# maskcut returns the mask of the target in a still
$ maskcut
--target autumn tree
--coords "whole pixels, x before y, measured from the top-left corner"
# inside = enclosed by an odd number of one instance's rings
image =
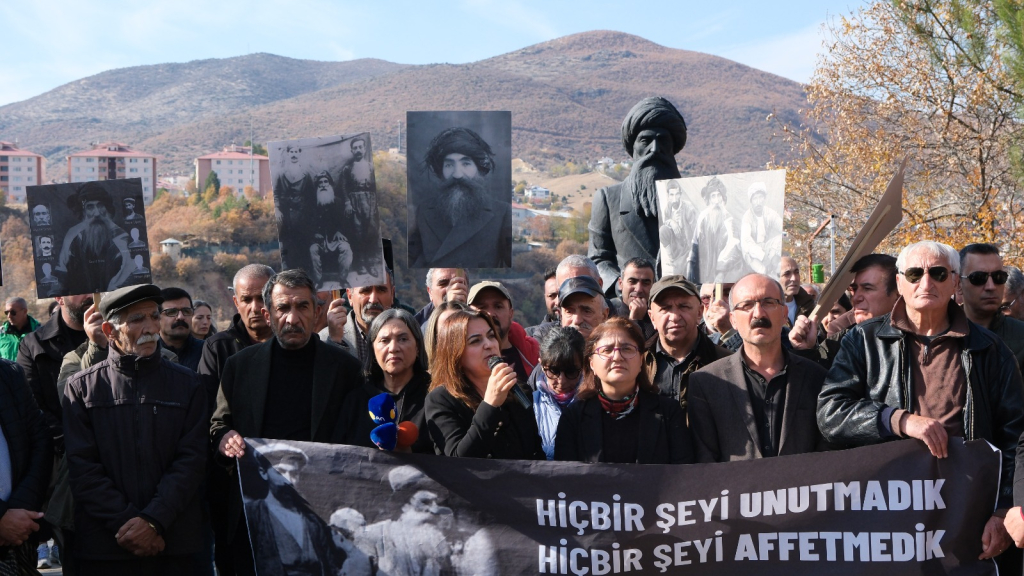
[[[971,241],[999,242],[1011,260],[1024,256],[1024,243],[1015,233],[1023,223],[1021,188],[1012,171],[1011,154],[1016,128],[1016,97],[1005,88],[1012,85],[1006,45],[1000,38],[1000,26],[992,4],[951,0],[898,0],[875,2],[850,15],[840,17],[828,26],[825,47],[807,90],[808,104],[804,127],[782,126],[782,131],[798,153],[798,159],[781,165],[787,169],[787,224],[791,251],[803,255],[809,233],[830,214],[838,215],[838,259],[866,219],[903,156],[909,159],[904,191],[904,221],[880,248],[891,252],[912,241],[929,238],[960,247]]]

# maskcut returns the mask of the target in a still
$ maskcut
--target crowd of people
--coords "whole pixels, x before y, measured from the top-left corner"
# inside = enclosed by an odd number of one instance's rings
[[[1002,569],[1019,572],[1024,541],[1024,492],[1015,489],[1017,447],[1024,433],[1024,391],[1019,364],[1024,357],[1024,274],[1003,264],[997,246],[973,243],[958,251],[937,242],[918,242],[896,255],[870,254],[857,260],[850,288],[833,307],[816,313],[818,286],[801,283],[801,270],[792,258],[782,257],[779,277],[751,273],[732,285],[695,285],[681,275],[658,276],[654,263],[637,257],[626,262],[615,286],[606,286],[593,260],[572,255],[544,275],[546,316],[537,326],[520,326],[511,294],[500,282],[472,281],[464,269],[430,269],[426,274],[427,305],[417,312],[397,301],[390,271],[384,284],[349,288],[339,299],[321,291],[306,272],[249,264],[235,274],[232,289],[236,314],[221,332],[211,326],[212,307],[179,288],[141,285],[114,290],[95,303],[90,295],[60,297],[45,324],[30,317],[24,299],[8,299],[0,340],[0,516],[0,575],[31,573],[44,558],[36,543],[52,538],[67,574],[213,574],[256,573],[234,460],[246,452],[245,437],[372,446],[367,404],[380,393],[392,395],[397,422],[413,422],[419,434],[410,451],[456,457],[641,464],[683,464],[738,461],[863,446],[903,438],[917,438],[937,458],[946,457],[951,438],[986,439],[1003,454],[997,508],[979,536],[982,559],[995,558]],[[281,550],[300,552],[313,544],[307,531]]]

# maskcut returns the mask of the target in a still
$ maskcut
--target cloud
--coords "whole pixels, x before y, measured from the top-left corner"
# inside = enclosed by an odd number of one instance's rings
[[[786,35],[777,36],[761,41],[725,47],[719,55],[752,67],[803,83],[809,82],[815,68],[818,56],[822,49],[822,43],[824,36],[823,27],[824,23],[817,23]]]

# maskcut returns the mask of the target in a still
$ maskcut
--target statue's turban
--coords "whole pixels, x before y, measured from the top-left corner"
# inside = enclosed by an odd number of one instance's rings
[[[673,139],[673,154],[678,154],[685,145],[687,131],[685,121],[677,109],[666,99],[659,97],[648,97],[635,104],[626,116],[622,125],[622,139],[625,150],[632,158],[633,154],[633,145],[637,137],[644,129],[661,128],[667,130]]]

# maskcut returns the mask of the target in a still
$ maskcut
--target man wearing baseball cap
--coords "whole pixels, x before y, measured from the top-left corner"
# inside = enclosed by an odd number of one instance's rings
[[[72,376],[67,382],[63,404],[65,442],[71,488],[75,501],[75,541],[71,553],[78,559],[79,574],[166,574],[189,573],[193,556],[202,546],[202,512],[198,489],[205,473],[207,432],[206,398],[195,373],[160,357],[159,342],[161,293],[159,288],[150,284],[122,288],[109,293],[98,307],[104,319],[102,330],[110,345],[107,359]]]
[[[691,373],[717,360],[728,356],[731,352],[713,343],[700,326],[702,308],[699,289],[682,275],[668,275],[652,285],[650,296],[649,316],[657,332],[657,337],[649,339],[645,360],[645,368],[651,381],[658,387],[661,395],[676,399],[685,410],[688,381]]]
[[[559,296],[560,318],[562,326],[570,326],[576,328],[585,338],[589,338],[593,328],[606,320],[610,314],[610,310],[601,287],[595,279],[589,276],[575,276],[565,280],[559,288]]]
[[[515,369],[519,382],[526,382],[539,360],[539,343],[527,334],[524,328],[513,320],[514,310],[511,295],[500,282],[482,281],[471,287],[467,300],[468,305],[473,309],[490,315],[498,327],[502,358],[504,362]]]

